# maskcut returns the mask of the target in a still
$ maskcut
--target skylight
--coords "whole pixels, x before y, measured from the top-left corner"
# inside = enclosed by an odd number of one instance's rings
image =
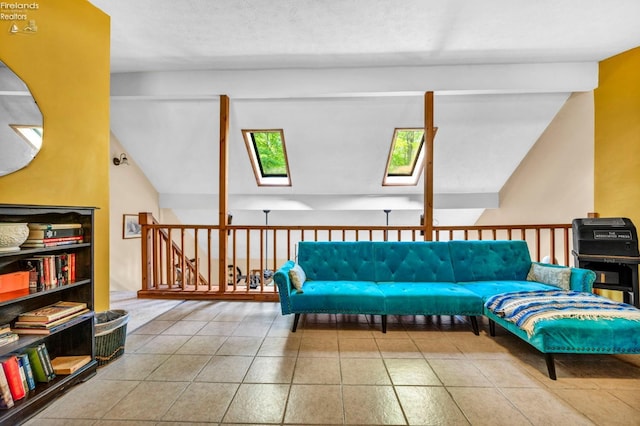
[[[383,186],[400,185],[408,186],[417,184],[424,162],[424,128],[402,128],[400,129],[395,129],[384,177],[383,182]]]
[[[37,151],[39,151],[42,145],[43,128],[41,126],[19,125],[13,124],[9,126],[19,135],[30,145]]]
[[[286,152],[284,137],[282,128],[273,130],[242,130],[243,135],[247,149],[252,165],[258,186],[291,186],[291,182],[290,177]]]

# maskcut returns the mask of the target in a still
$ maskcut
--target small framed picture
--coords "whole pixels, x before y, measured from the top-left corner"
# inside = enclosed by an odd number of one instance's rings
[[[139,223],[137,214],[123,214],[123,239],[136,238],[141,238],[141,227]]]

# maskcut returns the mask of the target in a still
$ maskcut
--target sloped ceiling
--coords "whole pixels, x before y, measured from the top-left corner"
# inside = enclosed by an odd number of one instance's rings
[[[640,1],[617,1],[614,7],[600,0],[535,2],[491,0],[481,2],[447,1],[326,0],[245,1],[92,0],[112,18],[112,131],[161,195],[163,206],[190,211],[190,222],[207,222],[194,217],[196,209],[209,212],[217,208],[218,174],[218,94],[230,96],[229,207],[235,211],[261,211],[266,204],[283,211],[370,210],[385,205],[396,210],[422,210],[422,181],[415,187],[381,187],[381,182],[394,127],[424,125],[424,91],[435,91],[435,124],[438,128],[434,157],[434,187],[436,208],[455,208],[474,213],[454,216],[463,223],[472,223],[483,208],[498,207],[498,192],[572,92],[593,90],[597,84],[597,61],[640,45]],[[259,188],[254,181],[240,129],[284,128],[293,186],[285,188]]]

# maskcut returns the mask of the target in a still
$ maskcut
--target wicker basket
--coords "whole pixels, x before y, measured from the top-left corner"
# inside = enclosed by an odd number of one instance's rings
[[[126,326],[129,319],[129,313],[123,310],[112,310],[104,312],[97,313],[95,317],[95,331],[96,359],[99,367],[103,366],[122,355],[125,351],[126,331]]]

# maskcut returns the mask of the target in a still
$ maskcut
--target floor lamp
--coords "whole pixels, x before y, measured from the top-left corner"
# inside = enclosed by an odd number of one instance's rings
[[[268,230],[269,229],[265,230],[265,260],[266,266],[263,272],[264,277],[265,279],[269,279],[273,276],[274,272],[273,271],[269,269],[268,260],[268,253],[269,249],[268,240]],[[265,214],[265,226],[269,227],[268,226],[268,215],[270,212],[270,210],[262,210]]]
[[[392,211],[389,209],[385,209],[383,210],[386,216],[386,226],[388,229],[389,223],[389,213]],[[384,240],[387,241],[388,237],[388,230],[385,230],[384,236]]]

